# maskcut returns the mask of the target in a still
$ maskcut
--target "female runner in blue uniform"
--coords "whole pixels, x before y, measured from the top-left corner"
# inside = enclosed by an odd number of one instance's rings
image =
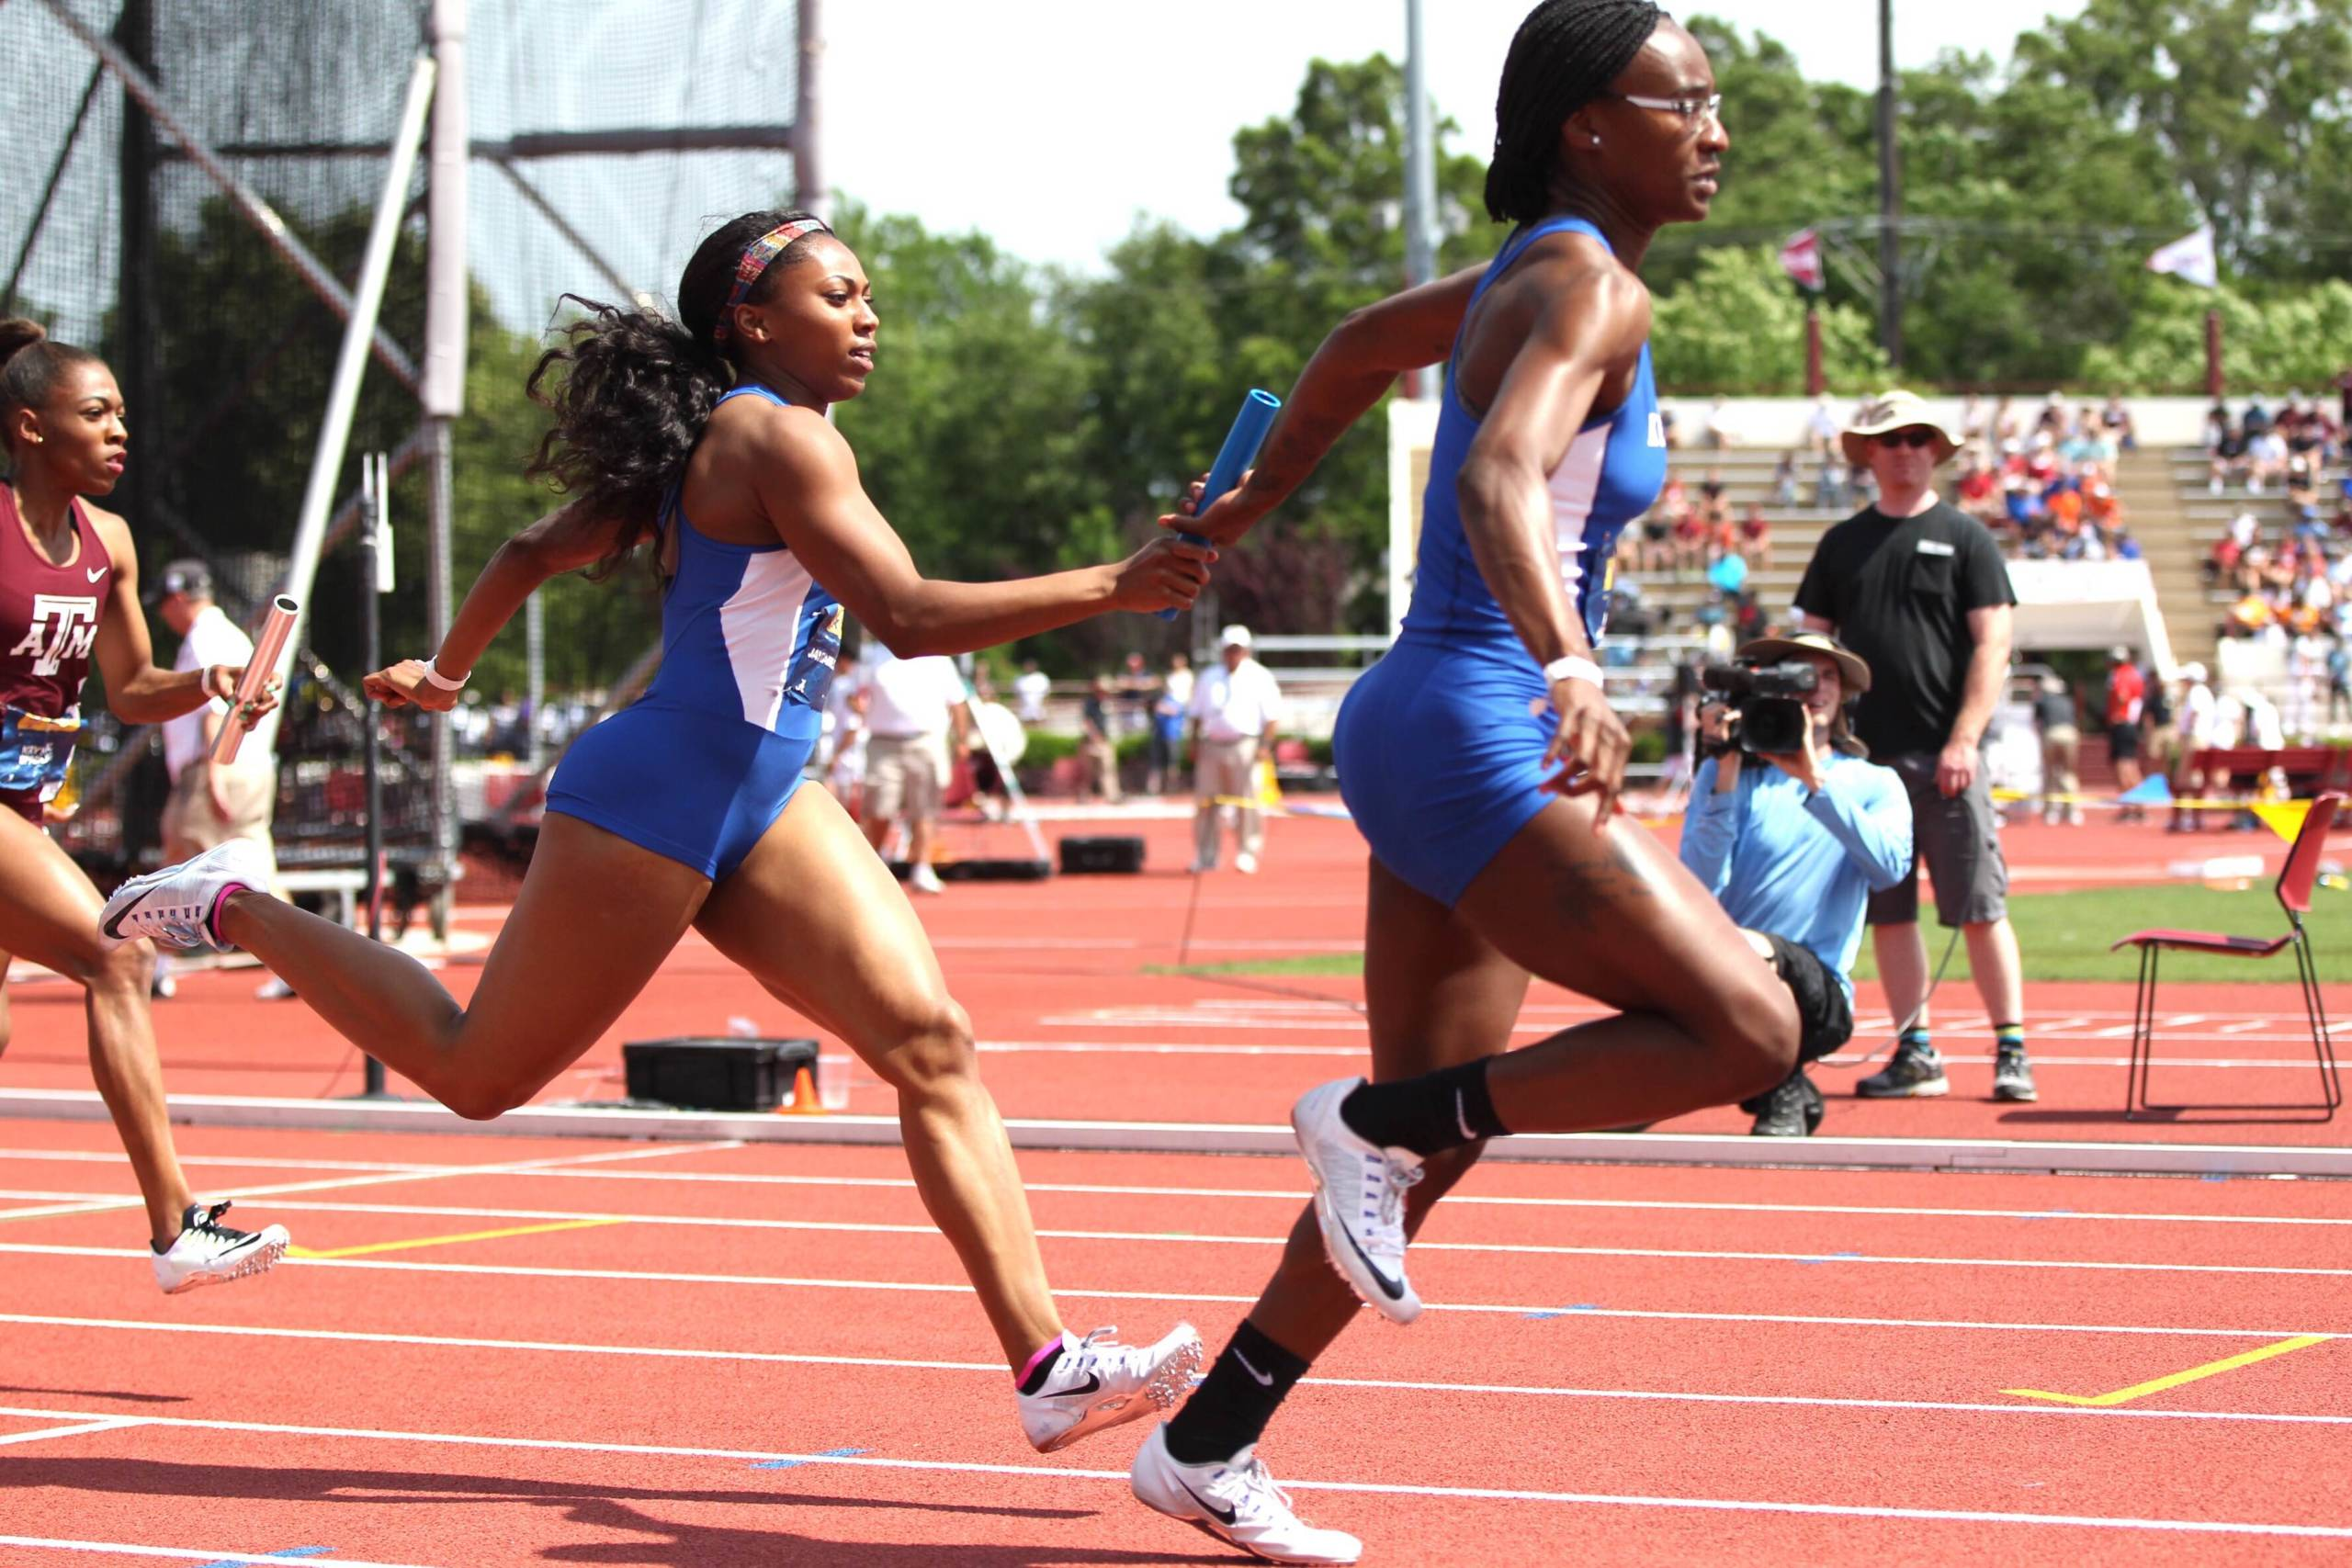
[[[1396,646],[1350,691],[1334,738],[1342,792],[1372,850],[1363,972],[1374,1077],[1323,1086],[1303,1099],[1293,1119],[1318,1189],[1268,1288],[1183,1410],[1149,1438],[1133,1467],[1136,1495],[1149,1505],[1274,1562],[1352,1562],[1359,1541],[1299,1521],[1252,1451],[1274,1408],[1365,1301],[1401,1322],[1419,1310],[1402,1267],[1405,1238],[1492,1135],[1623,1127],[1761,1092],[1787,1077],[1800,1041],[1798,1000],[1675,856],[1614,811],[1629,744],[1592,660],[1617,533],[1653,502],[1667,467],[1646,344],[1651,307],[1635,269],[1659,227],[1705,218],[1727,141],[1704,51],[1648,0],[1544,0],[1522,22],[1503,70],[1487,204],[1515,230],[1491,265],[1411,290],[1351,315],[1330,333],[1303,373],[1249,482],[1200,515],[1167,521],[1220,544],[1236,540],[1302,482],[1335,440],[1407,370],[1452,358],[1424,507],[1413,601]],[[1532,974],[1622,1010],[1514,1052],[1508,1046]]]
[[[899,1093],[903,1139],[922,1201],[958,1253],[1013,1371],[1024,1431],[1045,1451],[1174,1401],[1201,1356],[1189,1325],[1144,1348],[1067,1336],[1051,1296],[1007,1136],[978,1072],[972,1035],[907,899],[831,794],[798,785],[816,739],[845,609],[899,655],[971,651],[1106,612],[1190,605],[1214,552],[1161,539],[1121,564],[972,585],[926,580],[862,489],[852,450],[824,417],[827,405],[859,394],[873,369],[877,322],[864,269],[848,248],[808,214],[760,212],[732,220],[701,243],[677,288],[681,321],[599,305],[534,372],[557,421],[534,466],[578,497],[503,545],[477,580],[435,656],[371,674],[368,687],[386,702],[446,711],[482,649],[537,586],[560,571],[610,565],[650,543],[664,578],[662,670],[643,700],[585,734],[559,766],[528,874],[467,1006],[400,952],[254,893],[233,845],[126,886],[107,908],[123,929],[178,945],[242,946],[268,964],[337,1031],[466,1117],[487,1118],[526,1101],[605,1033],[691,927],[789,1006],[844,1040]]]

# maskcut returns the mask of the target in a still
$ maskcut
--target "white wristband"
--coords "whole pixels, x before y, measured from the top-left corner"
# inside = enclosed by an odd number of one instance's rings
[[[1548,685],[1570,679],[1584,681],[1599,688],[1604,685],[1602,670],[1593,661],[1582,656],[1567,655],[1555,660],[1544,665],[1543,671]]]
[[[423,664],[424,672],[428,682],[440,690],[453,692],[463,689],[470,678],[470,671],[465,676],[452,682],[438,671],[435,660],[429,660]]]

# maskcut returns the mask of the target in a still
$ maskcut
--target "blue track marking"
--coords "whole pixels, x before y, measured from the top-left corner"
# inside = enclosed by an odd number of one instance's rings
[[[763,1461],[754,1464],[752,1468],[769,1470],[789,1470],[812,1461],[812,1459],[795,1458]],[[870,1452],[866,1448],[846,1447],[825,1450],[811,1458],[823,1459],[854,1457]]]

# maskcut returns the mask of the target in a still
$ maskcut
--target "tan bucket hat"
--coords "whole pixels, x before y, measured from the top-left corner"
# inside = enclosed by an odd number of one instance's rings
[[[1858,466],[1867,465],[1869,445],[1880,434],[1912,427],[1928,428],[1939,437],[1936,463],[1947,462],[1959,449],[1960,444],[1921,398],[1905,389],[1892,389],[1871,399],[1859,412],[1854,423],[1841,435],[1841,448],[1849,462]]]
[[[1869,691],[1871,677],[1867,662],[1828,636],[1818,633],[1807,632],[1786,637],[1754,639],[1738,648],[1736,658],[1751,665],[1767,664],[1806,654],[1819,654],[1830,657],[1839,670],[1845,694],[1850,697]]]

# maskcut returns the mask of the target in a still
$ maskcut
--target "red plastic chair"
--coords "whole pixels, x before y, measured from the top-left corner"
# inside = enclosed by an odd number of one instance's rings
[[[2109,951],[2137,945],[2142,955],[2127,1085],[2126,1117],[2191,1111],[2298,1111],[2314,1114],[2284,1119],[2330,1121],[2345,1099],[2303,916],[2308,911],[2326,834],[2345,795],[2330,793],[2314,799],[2290,849],[2276,887],[2276,897],[2290,923],[2290,931],[2273,939],[2169,930],[2142,931],[2116,942]],[[2265,958],[2291,946],[2295,953],[2323,1089],[2322,1102],[2227,1104],[2156,1104],[2148,1099],[2159,954],[2166,949]]]

